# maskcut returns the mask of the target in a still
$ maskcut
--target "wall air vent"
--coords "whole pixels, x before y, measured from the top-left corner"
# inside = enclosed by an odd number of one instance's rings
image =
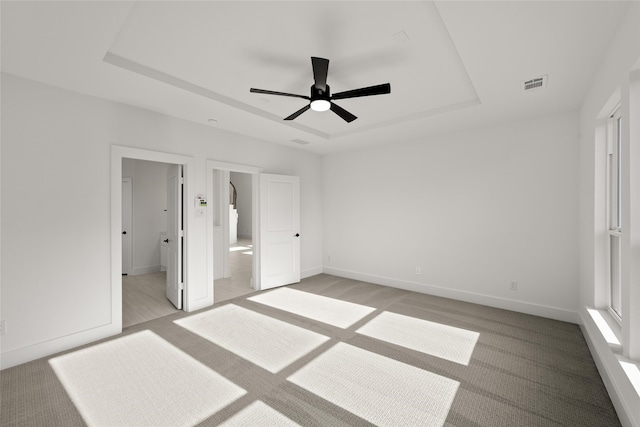
[[[545,88],[547,84],[548,75],[544,75],[539,77],[521,82],[521,89],[522,93],[525,93],[539,90]]]
[[[310,142],[299,139],[292,139],[291,142],[292,142],[303,145],[309,144]]]

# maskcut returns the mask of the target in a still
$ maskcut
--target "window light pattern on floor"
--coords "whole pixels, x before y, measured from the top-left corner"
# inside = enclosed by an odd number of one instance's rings
[[[347,328],[371,313],[376,310],[375,308],[339,300],[302,291],[286,288],[279,288],[279,289],[247,298],[249,300],[318,321],[342,328]]]
[[[383,426],[443,426],[456,394],[459,382],[359,348],[345,343],[338,343],[289,377],[289,381],[376,425]]]
[[[255,312],[233,304],[228,304],[202,313],[177,320],[174,323],[204,338],[273,373],[278,372],[298,359],[327,341],[328,337]]]
[[[495,414],[518,425],[540,424],[579,425],[585,412],[594,425],[617,425],[615,411],[607,397],[597,397],[599,389],[590,378],[592,365],[586,363],[584,379],[560,368],[577,360],[566,348],[589,350],[582,341],[573,342],[575,328],[550,320],[542,321],[541,330],[531,331],[531,319],[501,311],[480,320],[474,310],[463,316],[467,303],[452,308],[456,316],[432,310],[432,304],[416,305],[408,302],[418,298],[408,293],[400,299],[395,291],[381,296],[378,287],[372,284],[368,295],[362,293],[363,284],[355,282],[345,294],[357,294],[364,301],[375,301],[376,310],[346,301],[346,307],[365,307],[359,318],[349,320],[350,330],[338,330],[312,320],[313,307],[302,305],[305,318],[281,312],[283,292],[268,291],[278,304],[273,307],[248,300],[250,296],[235,299],[235,303],[214,307],[194,315],[174,316],[146,324],[151,331],[133,333],[48,360],[79,412],[72,415],[81,424],[80,415],[90,425],[220,425],[328,425],[357,424],[441,426],[473,420],[479,425],[495,425]],[[417,312],[437,315],[446,323],[456,319],[492,332],[491,343],[473,358],[479,334],[458,327],[457,320],[449,326],[411,316]],[[640,395],[640,370],[637,365],[619,356],[620,364]],[[336,306],[334,299],[298,290],[309,304]],[[526,364],[527,372],[521,374],[522,362],[536,348],[545,352],[545,359]],[[553,337],[560,336],[571,337],[560,347],[549,345],[546,328],[554,327]],[[30,412],[48,413],[48,400]],[[43,393],[39,388],[30,393],[33,405]],[[530,404],[522,404],[523,393],[533,397]],[[505,333],[505,327],[511,328],[510,321],[514,322],[513,333]],[[198,360],[171,345],[179,345]],[[60,383],[54,382],[53,392],[60,391]],[[321,284],[332,296],[334,289]],[[547,349],[556,349],[555,354],[547,355]],[[556,406],[555,401],[572,402]],[[172,337],[168,343],[161,336]],[[409,310],[402,315],[394,311]],[[176,324],[189,330],[180,331]]]
[[[357,330],[357,333],[381,340],[464,365],[468,365],[480,333],[475,332],[451,326],[385,311]]]
[[[295,427],[300,425],[261,401],[256,401],[251,404],[220,425],[223,427],[256,427],[256,425],[267,426],[290,427]]]
[[[189,426],[197,424],[245,394],[245,390],[220,375],[150,331],[146,330],[51,359],[50,364],[86,423],[91,426],[151,426],[158,425]]]

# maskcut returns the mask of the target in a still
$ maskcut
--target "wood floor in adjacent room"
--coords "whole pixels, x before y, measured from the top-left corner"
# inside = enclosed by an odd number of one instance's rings
[[[175,313],[179,311],[173,305],[166,297],[166,271],[146,274],[122,276],[123,298],[123,328],[127,327]],[[216,280],[214,284],[214,302],[216,303],[247,294],[255,291],[251,288],[252,268],[252,240],[245,238],[239,238],[237,243],[230,246],[229,260],[231,273],[230,278]]]
[[[239,237],[237,243],[230,245],[229,260],[231,273],[231,277],[215,280],[214,285],[214,301],[217,303],[250,293],[254,291],[251,285],[253,258],[253,247],[251,239]]]

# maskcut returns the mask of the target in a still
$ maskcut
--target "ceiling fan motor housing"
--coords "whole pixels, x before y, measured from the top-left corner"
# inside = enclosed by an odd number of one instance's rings
[[[318,87],[315,84],[311,86],[311,96],[310,94],[311,101],[318,100],[324,100],[329,101],[330,99],[330,89],[329,85],[325,85],[325,90],[322,89]]]

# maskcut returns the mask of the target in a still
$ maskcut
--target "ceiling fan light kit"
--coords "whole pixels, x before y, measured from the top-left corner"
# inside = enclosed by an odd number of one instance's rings
[[[327,76],[328,72],[329,60],[317,57],[311,57],[312,66],[315,84],[311,86],[310,96],[252,88],[251,87],[250,92],[255,93],[302,98],[310,101],[309,103],[283,120],[293,120],[306,111],[310,109],[314,111],[326,111],[330,109],[344,120],[349,123],[358,118],[357,117],[331,101],[335,100],[376,95],[386,94],[390,93],[390,84],[388,83],[357,89],[341,92],[331,95],[330,88],[326,83]]]
[[[312,100],[310,104],[311,109],[314,111],[323,112],[321,111],[326,111],[330,109],[331,105],[330,101],[323,99],[319,99],[315,100]]]

